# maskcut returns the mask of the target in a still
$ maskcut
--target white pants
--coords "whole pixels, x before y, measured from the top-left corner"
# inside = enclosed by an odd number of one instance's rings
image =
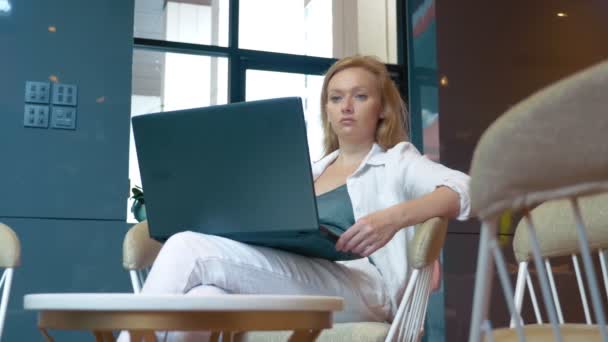
[[[373,321],[388,321],[391,310],[389,296],[380,273],[366,258],[344,262],[332,262],[327,260],[306,257],[274,249],[249,245],[221,237],[191,232],[182,232],[174,235],[165,243],[158,256],[142,289],[142,294],[172,294],[202,295],[231,293],[248,294],[323,295],[344,297],[344,311],[335,313],[333,321],[340,322]],[[200,341],[206,339],[203,335],[192,333],[169,333],[168,341]],[[119,341],[129,341],[125,334],[121,334]],[[162,333],[159,340],[165,339]]]

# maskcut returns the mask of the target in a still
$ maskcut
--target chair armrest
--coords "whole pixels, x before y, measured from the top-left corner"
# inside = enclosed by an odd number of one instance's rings
[[[137,270],[146,268],[151,266],[159,252],[162,246],[162,244],[155,240],[150,238],[147,221],[142,221],[131,227],[125,236],[123,243],[123,267],[128,270]]]
[[[0,267],[7,268],[13,268],[20,265],[20,260],[21,252],[20,243],[18,238],[16,234],[11,228],[4,224],[0,223]]]
[[[416,226],[414,236],[408,243],[408,256],[411,266],[417,269],[421,269],[433,263],[438,258],[445,241],[447,230],[448,220],[444,218],[434,217]]]

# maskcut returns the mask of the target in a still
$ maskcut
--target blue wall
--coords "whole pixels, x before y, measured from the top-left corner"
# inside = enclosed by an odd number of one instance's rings
[[[12,10],[8,15],[0,15],[0,192],[0,221],[9,225],[18,233],[22,243],[22,266],[16,272],[3,341],[43,341],[36,328],[35,313],[22,311],[22,296],[27,293],[52,292],[129,291],[128,275],[121,269],[121,246],[126,227],[126,202],[128,195],[128,160],[133,20],[133,0],[105,0],[91,1],[69,0],[11,0]],[[29,128],[23,126],[25,81],[47,81],[55,76],[61,83],[78,85],[78,96],[76,130]],[[63,341],[79,341],[85,338],[77,333],[60,333],[56,336]]]

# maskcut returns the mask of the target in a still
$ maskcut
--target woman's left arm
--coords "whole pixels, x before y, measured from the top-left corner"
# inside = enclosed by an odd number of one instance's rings
[[[458,193],[446,186],[440,186],[430,193],[415,199],[402,202],[382,210],[373,213],[361,218],[342,235],[336,244],[336,250],[344,252],[350,252],[364,256],[368,256],[388,243],[397,232],[403,227],[408,227],[425,221],[433,217],[456,218],[460,212],[460,199]]]
[[[396,186],[403,191],[407,200],[382,210],[377,211],[360,218],[347,230],[343,233],[336,244],[336,250],[367,256],[386,245],[399,230],[405,227],[413,226],[434,217],[456,218],[460,220],[466,220],[470,212],[470,201],[468,191],[469,176],[459,171],[454,170],[432,161],[423,156],[410,144],[400,144],[391,151],[391,162],[387,175],[400,181]]]

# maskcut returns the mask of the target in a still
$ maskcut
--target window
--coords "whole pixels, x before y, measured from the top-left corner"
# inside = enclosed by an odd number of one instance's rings
[[[375,55],[388,63],[389,70],[406,99],[407,75],[404,59],[404,29],[400,22],[405,19],[405,0],[135,0],[132,115],[283,96],[299,96],[303,98],[310,152],[312,161],[319,159],[322,153],[322,135],[319,98],[324,73],[337,58],[355,54]],[[129,177],[132,185],[141,185],[135,150],[131,141]]]
[[[152,113],[208,106],[227,103],[228,62],[226,58],[150,51],[135,49],[133,55],[133,73],[131,105],[131,116]],[[132,130],[130,135],[129,162],[129,177],[131,186],[141,185],[141,181]],[[128,220],[134,220],[131,214],[128,210]]]
[[[241,0],[239,19],[239,48],[278,52],[302,55],[339,58],[355,54],[374,55],[389,63],[397,63],[396,10],[396,0],[264,0]]]
[[[303,101],[305,120],[311,161],[319,160],[322,156],[323,150],[322,142],[324,137],[322,128],[320,112],[320,95],[323,81],[323,77],[318,75],[310,75],[291,73],[286,73],[256,70],[248,70],[246,76],[246,100],[249,101],[280,97],[297,96],[302,97]]]
[[[198,44],[228,46],[228,20],[229,0],[135,0],[134,37]]]

